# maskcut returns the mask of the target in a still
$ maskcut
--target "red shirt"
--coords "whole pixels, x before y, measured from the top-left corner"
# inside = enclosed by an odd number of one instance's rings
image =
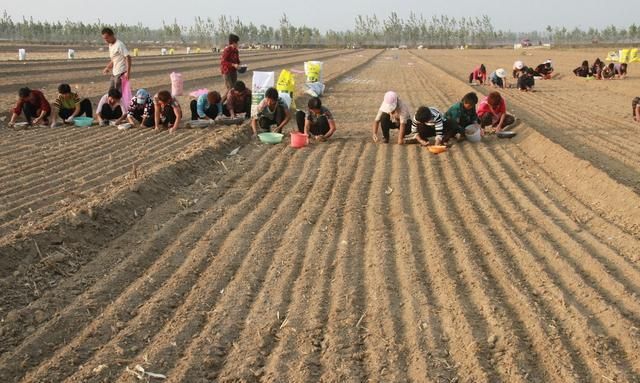
[[[477,113],[478,117],[482,118],[485,114],[491,114],[494,122],[498,120],[502,115],[506,113],[506,103],[503,97],[499,106],[495,109],[490,106],[488,102],[488,97],[484,97],[477,107]]]
[[[29,97],[26,101],[28,103],[35,106],[37,110],[43,111],[46,113],[51,112],[51,107],[49,103],[42,92],[38,90],[31,90],[31,93]],[[20,99],[13,110],[14,114],[21,114],[25,101]]]
[[[231,45],[227,45],[224,49],[221,56],[221,63],[220,68],[222,74],[229,74],[238,70],[231,64],[240,64],[239,56],[239,52],[237,48]]]
[[[484,82],[488,81],[487,80],[487,76],[486,69],[484,73],[480,71],[480,67],[476,67],[473,72],[473,79],[480,80],[481,80]]]

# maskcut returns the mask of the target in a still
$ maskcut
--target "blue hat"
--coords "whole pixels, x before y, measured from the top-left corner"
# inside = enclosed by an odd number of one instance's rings
[[[139,89],[136,94],[137,102],[139,104],[143,104],[148,100],[150,96],[147,90],[143,89]]]

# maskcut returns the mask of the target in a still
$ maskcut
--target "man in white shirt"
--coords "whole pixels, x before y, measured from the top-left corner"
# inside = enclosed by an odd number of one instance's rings
[[[108,43],[109,47],[110,62],[104,69],[103,74],[112,74],[110,85],[110,89],[115,88],[122,92],[122,78],[129,80],[131,72],[131,57],[127,48],[123,42],[115,37],[114,32],[111,28],[103,28],[102,32],[102,36],[105,42]]]

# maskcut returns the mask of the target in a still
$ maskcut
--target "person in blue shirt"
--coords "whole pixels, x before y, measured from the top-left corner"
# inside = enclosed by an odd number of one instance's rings
[[[196,100],[192,100],[190,104],[191,114],[191,120],[197,120],[201,119],[206,120],[213,120],[224,114],[224,109],[221,96],[218,91],[212,91],[210,92],[199,96]]]

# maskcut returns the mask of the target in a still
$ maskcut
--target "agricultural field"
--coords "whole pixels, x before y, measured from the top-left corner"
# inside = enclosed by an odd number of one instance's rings
[[[332,140],[295,150],[286,144],[267,146],[251,138],[248,125],[209,129],[182,129],[173,135],[145,130],[118,131],[114,128],[38,128],[15,130],[0,127],[0,382],[134,382],[141,369],[162,375],[174,382],[640,382],[640,124],[631,121],[630,104],[640,84],[640,68],[632,66],[628,79],[602,82],[574,78],[570,71],[582,61],[607,54],[596,50],[533,50],[523,53],[497,50],[301,50],[243,53],[241,57],[251,70],[301,69],[303,61],[323,60],[327,87],[323,102],[337,118],[338,131]],[[534,94],[505,89],[508,108],[518,118],[511,141],[488,136],[480,143],[460,142],[439,156],[415,145],[373,144],[370,126],[385,91],[393,89],[412,106],[429,105],[444,110],[471,90],[485,95],[491,88],[468,86],[467,75],[476,64],[509,68],[515,59],[536,64],[553,58],[558,77],[538,82]],[[92,58],[72,61],[1,62],[0,106],[8,111],[20,86],[28,84],[52,97],[58,82],[68,80],[83,96],[96,100],[107,88],[107,79],[99,73],[107,58]],[[185,89],[221,89],[217,55],[142,57],[133,62],[133,86],[156,91],[169,87],[169,72],[178,71],[185,75]],[[299,76],[297,105],[306,105]]]

